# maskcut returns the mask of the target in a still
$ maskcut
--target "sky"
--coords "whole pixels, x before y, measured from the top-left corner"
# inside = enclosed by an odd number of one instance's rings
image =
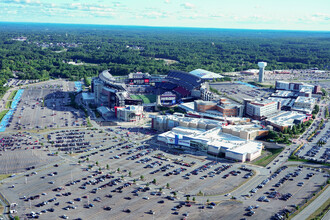
[[[184,27],[223,28],[246,29],[265,29],[288,30],[315,30],[330,31],[330,0],[0,0],[0,21],[15,22],[61,23],[82,24],[123,25],[153,26]]]

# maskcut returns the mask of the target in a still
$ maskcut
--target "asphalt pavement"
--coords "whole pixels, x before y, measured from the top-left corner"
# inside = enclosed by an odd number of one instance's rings
[[[330,195],[330,187],[326,187],[328,188],[320,195],[310,204],[305,208],[298,214],[291,220],[301,220],[306,219],[312,214],[322,205],[329,199]],[[329,215],[329,213],[326,214]]]

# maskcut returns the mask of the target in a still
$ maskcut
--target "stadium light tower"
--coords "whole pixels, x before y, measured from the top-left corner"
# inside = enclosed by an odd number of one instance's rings
[[[259,70],[259,82],[262,83],[264,82],[264,70],[267,65],[267,63],[265,62],[258,62]]]

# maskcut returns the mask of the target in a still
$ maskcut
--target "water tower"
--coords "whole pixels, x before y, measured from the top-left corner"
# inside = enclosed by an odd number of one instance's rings
[[[262,83],[264,82],[264,70],[267,65],[267,63],[265,62],[258,62],[259,70],[259,82]]]

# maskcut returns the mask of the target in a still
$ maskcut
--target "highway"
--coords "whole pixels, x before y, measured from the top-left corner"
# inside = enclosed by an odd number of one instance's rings
[[[330,187],[329,187],[320,195],[310,204],[305,208],[297,215],[291,220],[299,220],[306,219],[313,213],[322,205],[329,199],[330,195]],[[329,217],[329,212],[327,214]]]

